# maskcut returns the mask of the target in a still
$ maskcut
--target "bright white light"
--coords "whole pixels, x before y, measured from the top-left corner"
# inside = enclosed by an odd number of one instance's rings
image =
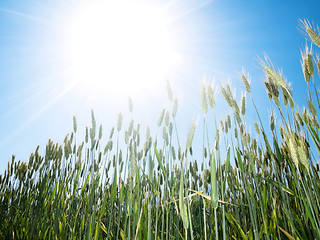
[[[73,67],[73,76],[80,85],[91,90],[102,91],[119,95],[138,94],[144,91],[154,90],[165,77],[169,69],[177,60],[177,53],[174,52],[174,47],[173,40],[168,27],[168,22],[161,10],[137,1],[131,1],[112,0],[108,1],[93,1],[80,10],[70,26],[69,31],[70,46],[69,51]]]

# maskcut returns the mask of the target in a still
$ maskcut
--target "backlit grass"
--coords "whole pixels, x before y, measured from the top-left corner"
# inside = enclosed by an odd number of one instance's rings
[[[201,91],[203,118],[201,128],[194,122],[189,132],[184,134],[186,141],[182,141],[177,129],[176,118],[178,103],[168,83],[168,94],[172,107],[160,113],[157,135],[151,136],[149,128],[144,128],[132,120],[128,127],[122,126],[122,114],[107,136],[102,136],[102,125],[98,126],[92,111],[92,125],[87,128],[84,141],[77,139],[77,123],[74,117],[74,130],[67,135],[63,143],[48,142],[44,156],[40,155],[37,149],[26,162],[17,161],[13,158],[4,174],[0,176],[0,239],[320,239],[320,186],[319,171],[320,141],[318,115],[320,105],[315,77],[320,73],[320,61],[313,51],[317,51],[319,36],[307,21],[301,21],[302,27],[315,45],[302,51],[302,67],[306,82],[307,106],[299,109],[283,76],[267,58],[260,61],[265,73],[266,98],[270,101],[271,114],[269,124],[264,126],[253,98],[248,75],[243,72],[242,79],[246,90],[238,103],[233,95],[229,85],[223,86],[221,92],[233,113],[224,119],[216,119],[214,114],[215,104],[214,92],[211,86],[204,84]],[[250,132],[245,120],[247,101],[253,107],[257,120],[251,127],[255,132]],[[202,149],[192,149],[195,131],[202,131]],[[215,121],[207,121],[209,114]],[[128,108],[133,112],[131,100]],[[211,133],[207,129],[214,129],[214,137]]]

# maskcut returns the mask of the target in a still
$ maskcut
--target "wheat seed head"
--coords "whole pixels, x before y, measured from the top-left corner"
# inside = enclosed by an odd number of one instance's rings
[[[243,81],[246,88],[247,92],[251,93],[250,84],[250,79],[248,75],[248,73],[247,75],[244,69],[242,69],[242,73],[241,77]]]
[[[299,22],[300,29],[302,29],[304,34],[308,34],[306,35],[311,39],[313,43],[319,47],[320,47],[320,37],[318,33],[320,32],[319,29],[319,27],[316,27],[307,20],[305,19],[300,19]]]

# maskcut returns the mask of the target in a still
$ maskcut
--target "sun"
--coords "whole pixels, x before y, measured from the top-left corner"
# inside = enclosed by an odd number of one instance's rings
[[[68,29],[68,36],[69,40],[68,55],[72,65],[72,75],[74,80],[84,88],[96,91],[102,91],[109,94],[126,95],[138,94],[156,89],[166,76],[169,70],[179,60],[179,56],[174,47],[174,39],[168,18],[161,9],[150,5],[142,1],[125,1],[121,0],[113,1],[100,1],[91,1],[76,13]]]

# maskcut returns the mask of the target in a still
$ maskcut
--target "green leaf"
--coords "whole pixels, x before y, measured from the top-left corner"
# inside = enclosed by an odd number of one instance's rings
[[[112,187],[111,193],[111,197],[110,199],[112,204],[114,203],[116,195],[117,183],[117,167],[115,167],[114,170],[114,177]]]
[[[162,170],[166,180],[167,180],[167,176],[164,166],[163,166],[161,158],[155,145],[154,143],[154,149],[158,163],[160,166]]]
[[[189,224],[187,210],[184,201],[184,186],[183,173],[183,169],[182,167],[180,181],[179,199],[179,206],[182,219],[183,223],[185,229],[187,229]]]
[[[235,218],[230,214],[229,213],[225,213],[226,216],[228,221],[229,221],[229,222],[233,227],[238,232],[242,238],[242,239],[247,240],[247,238],[244,232],[240,226],[237,222]]]
[[[314,129],[312,125],[311,121],[308,122],[309,128],[306,129],[308,129],[313,141],[319,156],[320,156],[320,143],[319,145],[320,140],[318,135]]]
[[[261,179],[265,180],[267,182],[274,185],[275,186],[279,186],[280,184],[280,186],[284,192],[290,193],[289,194],[297,197],[294,191],[288,188],[284,185],[270,179],[262,178],[261,176]]]
[[[218,192],[217,183],[216,170],[215,155],[213,150],[212,154],[211,165],[211,198],[212,204],[215,209],[218,207]]]
[[[229,145],[227,152],[227,156],[225,164],[225,177],[223,183],[222,191],[223,193],[225,192],[225,188],[227,177],[228,172],[230,164],[230,147]]]
[[[247,239],[249,240],[253,240],[253,228],[251,227],[247,236]]]
[[[240,153],[239,152],[237,148],[236,153],[237,151],[237,157],[239,166],[241,171],[244,172],[245,172],[244,166],[242,162]]]

